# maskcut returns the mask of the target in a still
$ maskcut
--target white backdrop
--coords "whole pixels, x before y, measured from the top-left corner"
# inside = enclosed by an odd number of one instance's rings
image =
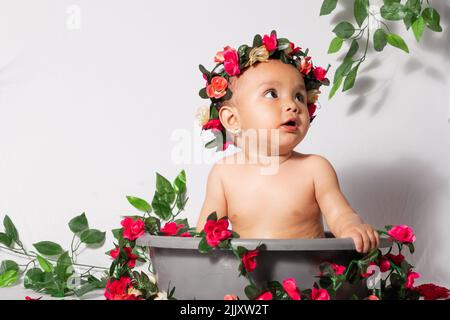
[[[334,25],[351,14],[350,1],[341,1],[335,15],[319,18],[321,1],[230,1],[226,3],[207,1],[152,1],[71,0],[0,0],[0,216],[8,214],[17,225],[24,243],[28,245],[41,240],[52,240],[68,246],[72,237],[66,223],[72,217],[86,211],[92,227],[108,230],[118,227],[121,215],[134,213],[124,196],[132,195],[152,200],[156,171],[172,180],[181,169],[186,169],[190,200],[185,211],[191,223],[195,225],[204,197],[206,179],[214,158],[198,159],[203,150],[198,142],[200,132],[194,116],[197,108],[207,104],[197,94],[204,81],[198,69],[199,62],[211,69],[215,53],[226,45],[250,44],[255,33],[265,34],[276,28],[279,36],[287,37],[303,48],[309,47],[316,64],[338,66],[338,56],[326,54]],[[389,46],[381,55],[370,50],[353,91],[327,100],[329,88],[324,88],[320,112],[307,137],[296,149],[300,152],[321,154],[330,160],[337,171],[343,191],[356,211],[368,222],[380,228],[387,224],[407,224],[413,226],[417,235],[417,251],[411,260],[423,277],[416,282],[433,282],[450,287],[450,142],[449,104],[450,38],[450,5],[445,1],[431,1],[441,12],[443,33],[437,34],[426,30],[421,44],[400,24],[392,29],[405,38],[410,48],[410,55]],[[172,155],[177,142],[174,138],[181,129],[192,137],[192,157],[183,163],[176,162]],[[84,252],[79,261],[107,265],[110,261],[102,252],[111,247],[112,238],[109,233],[104,250]]]

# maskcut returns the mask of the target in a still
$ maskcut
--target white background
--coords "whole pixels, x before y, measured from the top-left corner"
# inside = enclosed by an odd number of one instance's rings
[[[352,1],[341,1],[334,15],[319,18],[321,1],[155,1],[60,0],[46,1],[0,0],[0,216],[8,214],[18,227],[22,240],[30,249],[32,243],[43,240],[59,242],[67,248],[72,237],[66,223],[74,216],[86,211],[91,227],[106,230],[117,228],[122,216],[135,213],[126,200],[126,194],[142,197],[150,201],[154,191],[155,171],[171,179],[185,168],[190,199],[185,210],[191,224],[195,224],[203,201],[206,181],[212,162],[191,159],[191,163],[176,163],[171,155],[176,144],[171,135],[177,130],[185,130],[193,139],[201,136],[195,118],[196,109],[207,104],[197,95],[204,81],[198,69],[199,62],[212,69],[214,55],[226,45],[250,44],[255,33],[265,34],[276,28],[279,36],[288,38],[304,49],[308,47],[315,63],[325,67],[329,62],[336,70],[339,56],[326,54],[334,25],[344,19],[350,19]],[[448,31],[450,6],[446,1],[431,1],[441,12],[443,33],[437,34],[426,30],[421,44],[416,43],[411,31],[407,32],[402,24],[393,24],[392,30],[404,37],[410,48],[410,55],[389,46],[380,54],[369,50],[369,55],[360,72],[355,89],[346,94],[339,93],[330,101],[326,100],[330,88],[324,88],[319,113],[306,139],[295,149],[300,152],[321,154],[329,159],[337,171],[343,191],[356,211],[368,222],[380,228],[387,224],[406,224],[414,227],[417,237],[417,251],[411,260],[423,277],[417,283],[433,282],[450,287],[450,142],[449,105],[450,35]],[[108,266],[110,260],[102,253],[111,247],[112,239],[109,233],[103,250],[83,252],[80,261]],[[72,4],[81,9],[80,29],[71,29],[68,10]],[[203,153],[202,146],[193,142],[192,155]],[[8,289],[0,289],[0,296],[8,297]]]

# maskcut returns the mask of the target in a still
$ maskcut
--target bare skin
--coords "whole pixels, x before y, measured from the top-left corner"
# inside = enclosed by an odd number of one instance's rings
[[[307,95],[302,75],[296,68],[277,60],[271,60],[252,65],[240,75],[231,79],[230,87],[233,93],[232,99],[222,106],[219,112],[221,122],[229,132],[239,128],[243,132],[235,137],[235,143],[242,151],[219,160],[213,167],[208,177],[205,199],[197,225],[197,231],[201,231],[209,214],[215,210],[219,217],[228,216],[233,228],[242,238],[275,238],[279,239],[324,237],[324,228],[322,218],[324,218],[331,232],[338,238],[353,238],[358,252],[367,252],[379,246],[379,236],[372,226],[364,223],[351,207],[340,189],[336,172],[328,160],[319,155],[298,153],[292,150],[303,140],[308,131],[310,121],[307,105]],[[267,129],[257,133],[259,149],[249,147],[245,139],[246,133],[256,129]],[[276,165],[276,171],[272,174],[262,174],[261,168],[266,168],[269,162]],[[285,126],[286,121],[294,117],[296,124],[294,128]],[[273,139],[268,131],[278,133],[277,140]]]

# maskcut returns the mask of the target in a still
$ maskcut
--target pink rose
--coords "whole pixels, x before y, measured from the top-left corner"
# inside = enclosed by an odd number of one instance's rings
[[[252,251],[248,251],[243,255],[242,260],[242,262],[244,267],[247,272],[251,272],[255,269],[257,265],[256,260],[257,255],[258,257],[258,250],[250,250]]]
[[[263,43],[268,51],[273,51],[277,49],[277,39],[276,34],[272,33],[269,37],[269,35],[264,35],[263,40],[262,38]]]
[[[133,241],[143,235],[145,231],[145,226],[144,222],[140,219],[139,218],[135,221],[130,217],[126,217],[125,219],[120,222],[124,229],[123,236],[123,237],[131,241]]]
[[[222,131],[223,127],[220,121],[220,119],[210,119],[206,124],[202,126],[203,131],[204,130],[208,130],[210,129],[214,132],[215,131]]]
[[[175,222],[167,222],[161,229],[162,232],[167,236],[175,236],[178,232],[178,231],[184,227],[184,224],[177,225],[177,223]]]
[[[330,300],[330,297],[328,291],[324,289],[317,289],[314,287],[312,288],[311,299],[314,300]]]
[[[135,267],[136,259],[138,258],[137,255],[133,254],[132,252],[132,248],[130,247],[124,247],[124,252],[125,250],[128,260],[128,265],[130,268],[134,268]],[[119,256],[120,252],[120,248],[119,247],[115,247],[117,248],[110,251],[110,256],[114,259],[115,259]]]
[[[314,78],[320,81],[323,81],[325,78],[327,71],[321,67],[315,67],[313,70],[313,72]]]
[[[208,244],[212,247],[218,246],[221,241],[231,237],[231,233],[228,229],[229,224],[227,219],[221,219],[217,221],[213,220],[208,220],[205,225],[204,230],[206,234],[206,239]]]
[[[375,295],[370,295],[365,299],[370,300],[381,300]]]
[[[396,240],[400,242],[407,243],[411,243],[415,241],[416,239],[412,228],[406,225],[399,225],[391,228],[388,232],[389,235]]]
[[[309,74],[312,68],[312,63],[310,62],[311,58],[312,57],[302,57],[300,62],[299,69],[299,70],[302,74],[307,75]]]
[[[265,292],[256,298],[256,300],[272,300],[273,298],[273,296],[271,292],[267,291]]]
[[[239,64],[239,60],[238,55],[235,49],[229,48],[223,52],[223,56],[224,60],[223,62],[225,71],[228,75],[233,76],[240,74]]]
[[[333,270],[335,271],[336,275],[341,275],[345,272],[346,268],[345,266],[340,265],[333,263],[331,265]]]
[[[211,98],[219,99],[225,96],[228,85],[228,84],[227,80],[223,77],[219,76],[215,76],[211,79],[211,83],[207,85],[206,90],[207,96]]]
[[[224,296],[224,300],[238,300],[238,297],[236,295],[228,294]]]
[[[233,49],[229,46],[225,46],[227,47],[224,47],[223,51],[218,51],[215,56],[214,58],[214,62],[219,63],[220,63],[224,62],[225,58],[224,57],[224,52],[228,50],[232,50]]]
[[[297,286],[294,278],[288,278],[283,281],[283,288],[288,295],[292,300],[301,300],[300,291]]]
[[[420,277],[420,274],[416,272],[408,272],[406,282],[404,286],[406,287],[404,288],[412,288],[414,284],[414,280]]]

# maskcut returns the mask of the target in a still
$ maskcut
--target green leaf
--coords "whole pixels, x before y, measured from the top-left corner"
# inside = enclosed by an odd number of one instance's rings
[[[380,28],[375,31],[373,38],[374,45],[374,49],[379,52],[383,50],[387,43],[387,35],[384,29]]]
[[[4,260],[0,265],[0,274],[3,274],[9,271],[13,270],[18,272],[19,271],[19,267],[17,263],[15,261],[9,260]]]
[[[419,15],[421,10],[421,5],[420,0],[407,0],[405,5],[405,9],[411,13],[415,15]]]
[[[359,66],[359,64],[358,64],[350,71],[345,79],[343,87],[343,91],[346,91],[350,89],[354,86],[355,81]]]
[[[217,221],[217,212],[215,211],[211,213],[210,213],[207,218],[207,221],[212,220]]]
[[[336,83],[338,78],[346,76],[348,72],[349,72],[351,68],[353,63],[352,59],[344,59],[344,60],[341,65],[337,68],[334,77],[334,81],[332,82]]]
[[[331,99],[335,94],[339,88],[342,83],[343,79],[343,78],[342,74],[333,85],[331,90],[330,91],[328,99]]]
[[[208,95],[207,94],[206,87],[204,87],[200,89],[199,92],[199,96],[204,99],[209,99]]]
[[[67,251],[66,251],[58,258],[57,263],[55,269],[55,273],[58,279],[62,282],[66,282],[67,280],[74,272],[73,268],[71,268],[72,264],[70,257]]]
[[[12,239],[8,237],[5,233],[0,232],[0,243],[3,244],[8,247],[11,247],[12,243]]]
[[[215,147],[216,147],[217,143],[217,139],[215,138],[205,144],[205,148],[211,149]]]
[[[37,255],[37,259],[42,269],[46,272],[53,272],[54,269],[52,264],[47,260],[43,257],[39,255]]]
[[[98,245],[103,243],[105,239],[105,236],[106,232],[102,232],[98,230],[94,229],[88,229],[90,230],[86,230],[81,233],[80,238],[81,242],[82,242],[89,245]]]
[[[333,31],[336,35],[337,36],[344,39],[348,39],[349,38],[354,34],[355,30],[352,24],[346,21],[341,21],[333,30]]]
[[[159,217],[164,220],[168,220],[172,215],[171,207],[169,203],[165,200],[167,199],[157,191],[155,191],[153,199],[151,203],[155,214]]]
[[[425,9],[424,9],[422,13],[422,16],[428,28],[436,32],[440,32],[442,31],[442,27],[440,25],[440,17],[439,13],[433,8],[429,7]]]
[[[62,254],[64,251],[60,245],[56,243],[49,241],[42,241],[37,243],[33,244],[37,251],[42,254],[48,256],[54,256]]]
[[[425,25],[425,22],[422,16],[420,16],[413,22],[412,27],[411,25],[415,37],[418,43],[420,41],[422,37]]]
[[[343,43],[343,39],[339,37],[335,37],[331,42],[329,46],[328,52],[329,54],[338,52],[341,48]]]
[[[152,207],[151,206],[146,200],[136,197],[130,196],[126,196],[127,199],[130,204],[134,207],[140,211],[147,213],[149,213],[152,211]]]
[[[175,197],[175,192],[170,182],[164,177],[158,173],[156,173],[156,191],[163,196],[163,198],[170,204],[174,203]]]
[[[277,50],[281,51],[287,49],[290,45],[290,41],[288,39],[284,38],[279,38],[277,42]]]
[[[210,76],[210,72],[201,64],[199,64],[199,69],[202,74],[204,74],[208,77]]]
[[[88,229],[88,222],[84,212],[82,214],[70,220],[69,225],[70,230],[74,233],[77,233],[85,230]]]
[[[201,253],[206,253],[212,250],[212,247],[207,243],[205,238],[202,238],[200,242],[199,241],[198,251]]]
[[[17,282],[18,276],[18,271],[14,270],[10,270],[2,274],[0,274],[0,288],[5,287],[7,287],[12,285]]]
[[[357,40],[353,39],[352,42],[348,52],[347,53],[344,59],[350,59],[356,54],[359,49],[359,45],[357,41]]]
[[[354,15],[358,25],[359,26],[361,27],[362,23],[364,22],[368,15],[369,1],[370,0],[355,0],[354,5]]]
[[[254,36],[253,43],[252,47],[258,47],[262,45],[262,39],[261,35],[257,34]]]
[[[408,243],[405,245],[407,245],[411,254],[413,254],[415,250],[414,244],[412,243]]]
[[[391,3],[393,4],[386,5],[386,4],[381,7],[380,12],[382,17],[387,20],[399,20],[403,19],[406,15],[407,11],[403,5],[399,3]]]
[[[174,182],[175,192],[180,193],[186,192],[186,175],[184,170],[182,170],[175,179]]]
[[[324,0],[321,7],[320,12],[320,16],[327,15],[331,13],[336,7],[337,3],[337,0]]]
[[[11,219],[10,219],[8,215],[7,214],[4,218],[3,222],[5,230],[6,235],[14,242],[18,240],[19,238],[17,230]]]
[[[387,34],[387,42],[391,45],[400,49],[406,52],[407,53],[409,53],[409,50],[407,45],[404,41],[402,37],[396,34],[394,34],[390,33],[392,34]]]
[[[24,278],[24,287],[28,289],[37,290],[41,290],[46,284],[47,283],[45,275],[47,275],[41,269],[37,268],[33,268],[28,270]]]
[[[259,295],[259,290],[253,285],[249,285],[245,287],[245,291],[244,289],[246,296],[250,299],[248,300],[252,300],[258,297]]]

